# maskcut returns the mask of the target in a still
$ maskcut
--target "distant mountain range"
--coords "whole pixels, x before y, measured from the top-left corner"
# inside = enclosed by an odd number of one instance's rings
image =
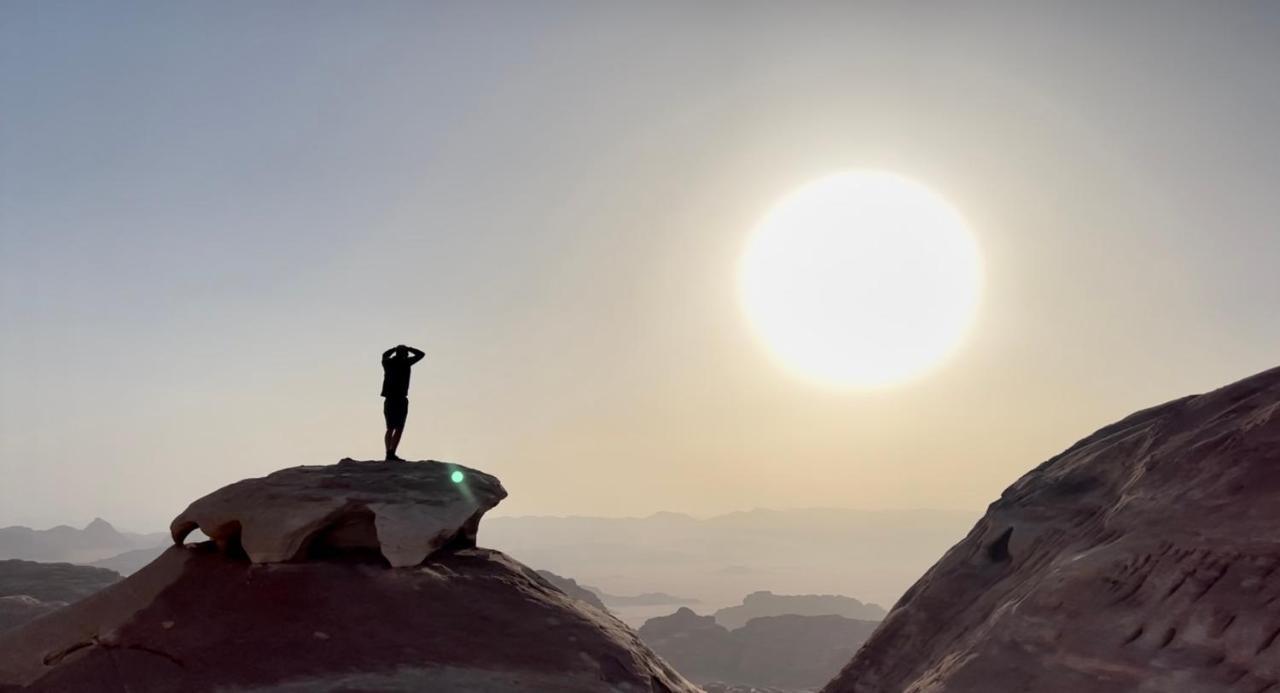
[[[117,531],[111,524],[100,518],[96,518],[82,529],[61,525],[50,529],[38,530],[22,526],[0,527],[0,559],[17,559],[47,562],[91,563],[133,550],[159,546],[169,541],[167,533],[140,534]]]
[[[761,509],[701,519],[677,513],[660,513],[641,518],[553,517],[545,516],[485,517],[482,535],[484,544],[511,554],[524,563],[572,577],[597,590],[620,618],[636,627],[652,617],[670,613],[668,606],[697,603],[704,614],[741,604],[744,595],[762,591],[796,595],[853,594],[863,601],[890,606],[921,573],[970,530],[980,511],[866,511],[842,509],[765,510]],[[832,613],[877,619],[884,611],[858,612],[855,601],[845,604],[852,612],[836,610]],[[645,599],[617,599],[618,595],[643,595]]]
[[[877,604],[863,603],[857,599],[841,595],[777,595],[767,590],[746,595],[741,605],[720,609],[714,613],[714,619],[720,625],[731,630],[743,627],[753,618],[787,615],[816,616],[835,615],[863,621],[881,621],[888,612]]]
[[[0,632],[16,627],[47,613],[88,596],[119,580],[121,576],[109,570],[65,563],[46,563],[12,559],[0,561]]]
[[[710,616],[700,616],[686,607],[671,615],[650,619],[638,631],[642,640],[684,675],[697,683],[721,682],[756,687],[776,687],[790,690],[815,688],[833,677],[879,624],[873,621],[851,619],[835,615],[784,615],[753,618],[740,628],[727,629]]]

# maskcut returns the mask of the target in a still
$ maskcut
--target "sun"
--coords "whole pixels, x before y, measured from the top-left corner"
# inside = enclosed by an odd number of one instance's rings
[[[739,284],[742,307],[757,332],[786,366],[806,378],[843,387],[874,388],[902,382],[933,368],[955,349],[973,323],[981,294],[982,263],[974,236],[955,208],[928,188],[895,174],[875,171],[855,171],[832,175],[807,184],[783,198],[754,229],[739,265]]]

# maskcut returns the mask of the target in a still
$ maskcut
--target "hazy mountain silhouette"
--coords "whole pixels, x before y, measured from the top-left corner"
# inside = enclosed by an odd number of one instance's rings
[[[103,588],[120,580],[121,576],[111,571],[98,568],[62,563],[43,563],[13,559],[0,561],[0,632],[16,627],[56,609],[94,594]]]
[[[107,569],[118,573],[123,576],[128,576],[139,570],[157,557],[169,547],[166,543],[155,547],[136,549],[103,559],[90,562],[85,565]]]
[[[574,579],[611,596],[661,593],[695,601],[707,611],[739,605],[744,595],[767,589],[779,594],[850,594],[869,602],[892,603],[942,553],[959,539],[980,513],[976,511],[867,511],[836,509],[758,510],[701,519],[676,513],[660,513],[642,518],[552,517],[547,516],[491,517],[485,521],[488,542],[527,563]],[[668,604],[643,606],[603,600],[625,621],[637,627],[651,617],[669,613]]]
[[[82,529],[64,525],[42,530],[36,530],[23,526],[0,527],[0,559],[19,559],[37,561],[58,561],[76,563],[87,563],[115,556],[127,551],[163,545],[168,540],[165,533],[140,534],[117,531],[111,524],[100,518],[96,518]]]
[[[847,596],[837,595],[779,595],[764,590],[746,596],[741,605],[718,610],[713,614],[716,622],[729,629],[742,628],[751,618],[786,615],[805,615],[809,616],[836,615],[858,620],[881,621],[888,612],[878,604],[868,604]]]
[[[721,682],[747,686],[798,689],[820,686],[831,678],[878,626],[876,622],[857,620],[834,615],[818,616],[789,615],[753,618],[740,628],[726,629],[710,616],[700,616],[688,608],[682,608],[672,615],[651,619],[637,631],[646,643],[684,675],[697,683]]]

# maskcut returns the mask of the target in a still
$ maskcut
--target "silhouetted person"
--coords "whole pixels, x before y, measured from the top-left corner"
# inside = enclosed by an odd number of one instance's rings
[[[384,377],[381,394],[384,399],[384,415],[387,429],[385,435],[386,461],[404,461],[395,454],[406,422],[408,407],[407,397],[410,381],[411,367],[426,355],[421,351],[404,345],[398,345],[383,353],[381,361],[384,372]]]

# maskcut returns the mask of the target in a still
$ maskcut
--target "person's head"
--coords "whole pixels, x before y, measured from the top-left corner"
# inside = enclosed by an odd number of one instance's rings
[[[394,355],[399,358],[407,358],[409,353],[407,347],[404,345],[398,345],[395,350]]]

